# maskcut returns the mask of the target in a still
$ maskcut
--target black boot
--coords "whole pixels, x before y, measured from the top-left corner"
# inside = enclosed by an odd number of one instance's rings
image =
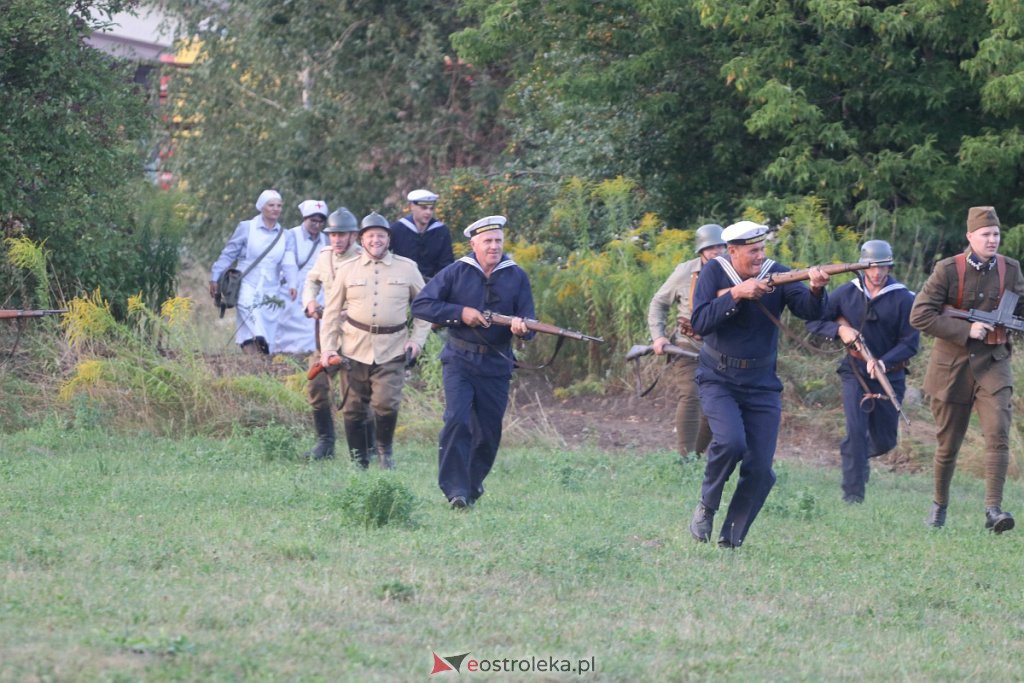
[[[689,527],[692,536],[697,540],[701,542],[708,542],[711,536],[715,511],[705,507],[701,500],[695,509]]]
[[[375,448],[378,458],[379,464],[381,468],[390,470],[395,468],[393,457],[393,438],[397,422],[397,412],[390,415],[375,415],[375,430],[376,441]]]
[[[947,506],[933,502],[929,515],[925,521],[926,525],[935,528],[942,528],[945,524],[946,518]]]
[[[985,528],[993,531],[994,533],[999,534],[1014,528],[1014,519],[1011,513],[1003,511],[997,506],[986,508],[986,521]]]
[[[359,418],[354,420],[346,416],[344,423],[347,445],[352,462],[356,463],[360,468],[367,469],[369,462],[369,458],[368,437],[365,419]]]
[[[313,419],[317,437],[317,441],[313,448],[304,453],[304,458],[315,460],[334,459],[335,433],[333,419],[330,405],[322,405],[313,410]]]

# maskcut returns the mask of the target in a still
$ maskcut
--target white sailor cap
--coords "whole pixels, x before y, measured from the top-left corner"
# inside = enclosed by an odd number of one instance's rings
[[[752,221],[741,221],[728,226],[722,233],[721,239],[731,245],[745,245],[754,244],[765,240],[769,231],[768,226],[756,223]]]
[[[271,189],[267,189],[260,194],[255,204],[256,210],[260,212],[266,203],[272,200],[282,201],[281,195],[275,190]]]
[[[464,230],[464,234],[467,238],[471,238],[481,233],[493,230],[503,229],[507,221],[506,217],[498,215],[484,217],[471,224]]]
[[[326,218],[330,213],[326,204],[326,203],[320,200],[314,200],[310,199],[302,202],[297,206],[301,214],[304,219],[315,214],[319,214]]]
[[[417,189],[408,193],[407,198],[409,203],[418,205],[431,206],[435,204],[438,199],[438,195],[426,189]]]

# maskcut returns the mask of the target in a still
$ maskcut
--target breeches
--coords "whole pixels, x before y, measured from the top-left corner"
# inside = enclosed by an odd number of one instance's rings
[[[366,418],[369,410],[378,416],[385,417],[397,414],[400,406],[405,376],[404,359],[400,357],[382,364],[366,364],[349,359],[350,367],[347,373],[347,397],[342,408],[346,421],[358,421]]]
[[[972,404],[950,403],[932,399],[931,408],[936,425],[937,448],[935,454],[935,502],[944,505],[948,504],[950,483],[955,469],[956,459],[969,424],[972,407],[977,409],[985,446],[984,461],[986,486],[985,507],[1001,505],[1003,490],[1009,458],[1009,432],[1012,414],[1012,387],[1006,387],[994,393],[988,391],[976,383]]]

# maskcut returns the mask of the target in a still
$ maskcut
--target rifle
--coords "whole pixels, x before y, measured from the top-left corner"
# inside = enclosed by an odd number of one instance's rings
[[[810,279],[810,271],[812,267],[784,272],[771,272],[762,280],[769,285],[769,291],[778,286]],[[876,261],[874,262],[867,262],[828,264],[814,267],[819,268],[830,276],[882,266],[892,265],[890,261]],[[724,288],[717,291],[717,296],[721,296],[731,288]]]
[[[625,360],[630,361],[637,360],[641,357],[654,353],[654,349],[653,345],[633,345],[625,356]],[[691,350],[685,349],[676,345],[670,344],[666,344],[663,349],[664,353],[674,356],[684,356],[692,358],[699,358],[699,353]]]
[[[910,426],[909,418],[905,414],[892,386],[884,371],[880,370],[877,360],[868,347],[859,330],[855,330],[857,337],[851,346],[853,350],[858,351],[866,362],[875,366],[874,378],[882,388],[885,393],[885,397],[891,402],[900,417]],[[866,392],[863,401],[875,396]],[[842,318],[838,318],[841,324],[850,324]],[[854,368],[854,372],[859,372]]]
[[[313,365],[311,366],[307,373],[307,380],[312,380],[325,369],[322,362],[318,361]],[[348,365],[346,359],[340,355],[338,356],[334,356],[330,359],[329,364],[332,367],[340,365],[344,365],[347,369]]]
[[[998,307],[993,311],[987,312],[976,309],[965,310],[956,308],[950,305],[944,305],[941,311],[942,315],[966,320],[972,322],[979,322],[1017,332],[1024,332],[1024,319],[1018,317],[1013,314],[1019,300],[1019,295],[1012,291],[1005,291],[1002,295]]]
[[[0,319],[16,319],[32,317],[41,317],[49,315],[57,315],[67,313],[68,309],[52,309],[32,310],[0,309]]]
[[[536,332],[555,335],[583,341],[588,341],[598,343],[604,343],[603,338],[595,337],[573,330],[538,321],[533,319],[522,318],[528,329]],[[508,326],[512,324],[513,316],[506,315],[486,310],[481,313],[489,324]]]

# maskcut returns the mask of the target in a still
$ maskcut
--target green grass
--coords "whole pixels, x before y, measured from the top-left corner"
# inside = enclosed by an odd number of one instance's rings
[[[1024,583],[1020,576],[1024,528],[996,538],[982,529],[982,482],[958,476],[946,530],[927,530],[922,522],[930,500],[930,477],[874,473],[865,506],[847,507],[839,501],[838,472],[778,463],[779,482],[741,551],[693,543],[686,528],[702,472],[701,462],[681,463],[668,452],[634,454],[505,448],[488,483],[488,495],[468,514],[448,510],[435,483],[435,445],[428,443],[398,449],[396,473],[362,475],[340,461],[320,465],[269,457],[254,438],[143,439],[48,426],[0,436],[0,680],[253,680],[257,681],[428,680],[434,651],[443,656],[470,652],[470,658],[595,657],[597,672],[587,680],[818,680],[822,679],[1019,680],[1024,677]],[[414,495],[410,522],[374,527],[345,517],[352,490],[373,491],[383,475]],[[1020,482],[1007,484],[1007,508],[1024,512]],[[573,680],[576,676],[518,675],[505,680]]]

